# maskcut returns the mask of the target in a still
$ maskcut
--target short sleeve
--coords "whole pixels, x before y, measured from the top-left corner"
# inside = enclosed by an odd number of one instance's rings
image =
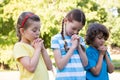
[[[111,62],[112,60],[108,51],[106,52],[108,53],[106,53],[108,57],[110,60]]]
[[[52,37],[51,42],[51,48],[54,49],[59,49],[60,48],[59,44],[58,39],[57,37]]]
[[[88,59],[88,65],[84,68],[87,70],[92,68],[96,66],[96,60],[94,55],[91,54],[97,54],[89,51],[88,53],[86,50],[86,54]]]
[[[17,59],[24,56],[29,56],[27,51],[24,46],[23,46],[20,44],[16,44],[14,47],[13,52],[14,58]]]

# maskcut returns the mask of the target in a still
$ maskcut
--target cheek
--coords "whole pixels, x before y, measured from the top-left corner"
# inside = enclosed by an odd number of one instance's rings
[[[69,28],[67,27],[63,30],[65,30],[65,32],[69,32]]]
[[[34,36],[34,33],[30,31],[31,32],[26,33],[30,38]]]
[[[95,40],[94,43],[98,46],[100,46],[100,40]]]
[[[68,32],[71,32],[72,30],[69,26],[67,29]]]
[[[96,44],[98,44],[98,40],[96,40],[92,41]]]
[[[68,27],[67,32],[71,32],[71,29],[69,28]]]

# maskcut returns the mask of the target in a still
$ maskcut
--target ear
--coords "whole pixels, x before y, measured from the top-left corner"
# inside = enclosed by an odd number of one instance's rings
[[[67,23],[68,19],[66,18],[64,18],[64,23]]]
[[[24,29],[22,28],[20,28],[20,34],[23,35],[24,33]]]

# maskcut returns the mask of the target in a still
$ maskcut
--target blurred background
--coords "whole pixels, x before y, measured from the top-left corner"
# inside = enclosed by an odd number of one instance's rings
[[[26,11],[30,11],[36,14],[41,18],[42,26],[40,36],[44,41],[45,47],[46,47],[54,66],[55,66],[54,57],[53,59],[53,54],[50,48],[50,44],[51,36],[55,35],[57,33],[61,30],[61,26],[62,20],[67,13],[72,9],[77,8],[81,9],[85,14],[87,19],[85,27],[81,30],[79,34],[83,37],[85,37],[86,34],[85,34],[88,27],[88,24],[92,22],[96,22],[104,24],[109,30],[110,34],[110,36],[106,44],[108,47],[108,49],[110,52],[111,57],[115,66],[115,72],[111,74],[110,75],[110,80],[119,80],[118,77],[119,75],[120,77],[120,0],[0,0],[0,80],[19,80],[19,72],[12,54],[13,47],[14,45],[18,40],[16,36],[16,29],[15,31],[16,24],[18,17],[22,12]],[[53,80],[54,75],[52,75],[51,80]],[[15,75],[16,75],[16,77],[12,77]]]

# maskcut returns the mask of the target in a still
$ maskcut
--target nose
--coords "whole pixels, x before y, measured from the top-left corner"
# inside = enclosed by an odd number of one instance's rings
[[[38,37],[40,33],[40,31],[37,31],[36,34]]]
[[[104,38],[100,39],[103,41],[101,42],[105,42],[105,39]]]

